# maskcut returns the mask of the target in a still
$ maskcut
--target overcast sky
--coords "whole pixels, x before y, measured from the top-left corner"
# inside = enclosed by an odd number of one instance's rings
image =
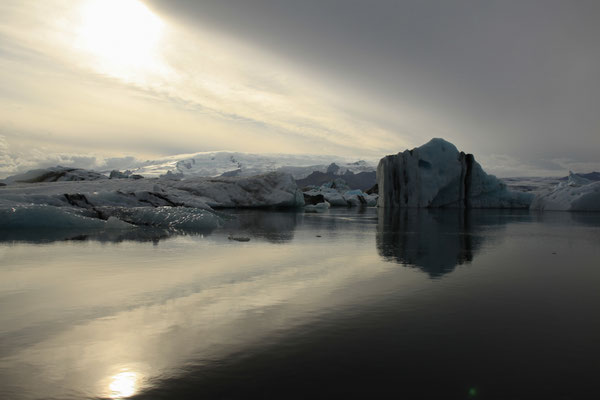
[[[431,137],[443,137],[476,156],[486,170],[499,175],[563,175],[570,169],[581,171],[600,170],[600,1],[519,0],[481,1],[229,0],[80,0],[3,0],[0,4],[0,176],[40,162],[73,162],[79,157],[146,157],[215,150],[264,152],[332,154],[372,160],[426,143]]]

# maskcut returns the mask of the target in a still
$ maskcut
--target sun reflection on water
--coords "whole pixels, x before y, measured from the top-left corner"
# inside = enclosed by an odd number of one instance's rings
[[[132,396],[137,393],[140,378],[139,374],[135,372],[129,371],[125,371],[113,376],[109,385],[110,393],[110,398],[115,399],[121,399],[126,398]]]

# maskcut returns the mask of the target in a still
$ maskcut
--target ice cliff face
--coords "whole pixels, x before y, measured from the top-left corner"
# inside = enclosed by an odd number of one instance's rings
[[[460,153],[453,144],[437,138],[418,148],[387,156],[380,160],[377,170],[377,181],[379,193],[378,207],[451,208],[528,208],[533,198],[533,194],[508,191],[505,184],[494,176],[486,174],[471,154]]]

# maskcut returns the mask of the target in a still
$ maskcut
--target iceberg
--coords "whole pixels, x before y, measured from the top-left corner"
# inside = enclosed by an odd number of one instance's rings
[[[323,202],[315,204],[311,204],[305,205],[304,210],[305,212],[314,213],[323,212],[329,209],[330,208],[330,204],[326,201]]]
[[[120,229],[134,226],[147,226],[177,230],[198,230],[213,229],[219,225],[221,218],[215,212],[215,208],[284,208],[304,206],[304,198],[291,175],[276,172],[250,177],[200,178],[196,177],[183,180],[165,179],[120,179],[72,180],[40,182],[37,178],[32,182],[8,178],[5,186],[0,187],[0,228],[65,228],[84,227],[92,229]],[[28,177],[39,177],[47,174],[38,171],[24,174]]]
[[[504,183],[494,176],[484,172],[480,164],[476,162],[473,155],[458,151],[453,144],[442,139],[436,138],[420,147],[382,158],[377,166],[378,203],[379,207],[452,208],[528,208],[534,196],[533,194],[509,191]]]
[[[118,170],[112,170],[109,175],[109,179],[141,179],[144,177],[141,175],[137,174],[133,174],[131,170],[127,170],[123,172],[122,172]]]
[[[110,217],[106,220],[90,217],[76,209],[64,207],[55,207],[47,205],[17,205],[13,207],[0,207],[0,218],[2,229],[25,229],[29,228],[42,229],[129,229],[134,226],[113,217]]]
[[[319,187],[308,187],[304,194],[305,201],[308,205],[304,208],[314,205],[322,204],[324,202],[328,203],[328,207],[336,207],[371,206],[377,206],[377,194],[368,194],[359,189],[349,190],[347,186],[336,180],[336,181],[327,183]]]
[[[43,204],[57,206],[71,206],[92,209],[99,206],[144,207],[181,206],[205,209],[220,208],[290,207],[300,207],[304,205],[303,194],[297,187],[291,175],[276,172],[250,177],[216,178],[191,178],[183,180],[163,179],[112,179],[76,181],[65,181],[34,183],[18,182],[9,177],[5,182],[9,183],[0,190],[0,205],[10,206],[16,204]]]
[[[370,188],[375,184],[376,178],[376,173],[374,168],[370,171],[362,171],[356,174],[349,169],[345,169],[345,173],[339,173],[343,168],[332,162],[327,168],[326,172],[316,170],[306,177],[301,179],[297,179],[297,183],[299,187],[314,186],[319,186],[341,178],[350,189],[357,189],[366,190]],[[358,161],[352,165],[366,165],[365,161]]]
[[[304,206],[304,197],[302,191],[298,189],[294,179],[291,175],[279,172],[271,172],[265,174],[247,177],[190,178],[179,181],[169,181],[169,187],[201,199],[209,206],[215,208],[294,208]]]
[[[106,176],[94,171],[77,168],[72,168],[59,166],[43,169],[36,169],[20,174],[9,177],[4,180],[4,184],[8,184],[18,182],[28,183],[47,182],[78,181],[95,180],[107,179]]]
[[[536,196],[531,205],[531,209],[535,210],[580,211],[600,211],[600,181],[595,181],[574,173],[570,172],[568,180],[561,182],[553,188]]]

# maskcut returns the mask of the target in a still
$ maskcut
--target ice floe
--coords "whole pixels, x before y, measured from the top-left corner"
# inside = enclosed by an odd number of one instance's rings
[[[304,197],[306,204],[305,209],[313,210],[317,208],[312,207],[324,203],[328,204],[327,209],[329,206],[334,207],[372,206],[376,206],[378,194],[368,194],[359,189],[350,190],[341,178],[317,187],[313,186],[305,187]],[[320,206],[322,211],[324,206]]]
[[[31,227],[47,227],[70,228],[78,226],[101,229],[124,228],[130,225],[189,230],[215,228],[221,219],[213,210],[217,208],[278,208],[301,207],[305,204],[302,193],[297,187],[293,178],[288,174],[274,172],[252,177],[189,178],[184,180],[168,179],[103,179],[75,181],[33,182],[24,182],[17,179],[6,179],[7,185],[0,188],[0,228]],[[24,174],[28,177],[46,176],[43,172]]]
[[[576,174],[570,173],[568,180],[560,183],[555,187],[543,193],[537,195],[534,199],[531,205],[531,209],[538,210],[588,211],[600,211],[600,181],[590,180]]]

